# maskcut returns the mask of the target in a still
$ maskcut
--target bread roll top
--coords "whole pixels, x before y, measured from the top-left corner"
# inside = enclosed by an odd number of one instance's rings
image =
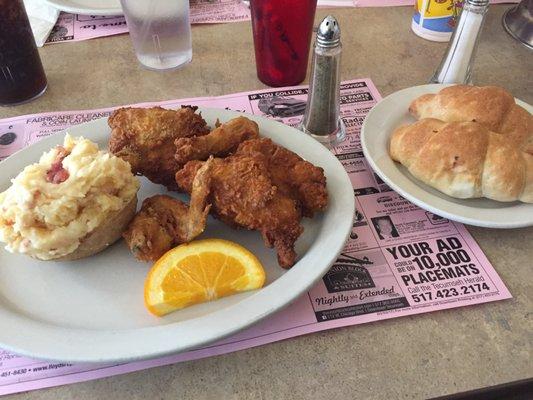
[[[406,166],[411,174],[425,183],[451,196],[458,198],[470,198],[485,197],[500,201],[512,201],[519,200],[533,202],[533,156],[521,151],[502,135],[492,132],[479,123],[467,122],[454,122],[448,123],[429,118],[420,120],[414,124],[397,128],[391,137],[390,152],[392,158]]]
[[[520,147],[525,151],[533,154],[533,119],[527,111],[516,104],[513,96],[503,88],[494,86],[477,87],[466,85],[455,85],[443,89],[436,94],[426,94],[414,100],[410,105],[409,112],[418,119],[427,118],[436,118],[446,122],[476,122],[481,124],[486,128],[494,132],[506,135],[510,142]]]

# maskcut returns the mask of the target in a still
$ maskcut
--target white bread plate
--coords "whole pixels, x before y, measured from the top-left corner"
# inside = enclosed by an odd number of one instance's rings
[[[471,225],[490,228],[515,228],[533,226],[533,204],[518,202],[500,202],[484,198],[468,199],[459,199],[451,197],[423,183],[410,174],[404,166],[392,160],[389,154],[389,141],[394,130],[401,125],[415,123],[416,119],[408,113],[410,103],[423,94],[435,93],[450,85],[436,84],[430,84],[404,89],[387,96],[374,106],[364,121],[361,132],[361,144],[366,159],[372,168],[386,184],[405,198],[420,207],[444,218]],[[519,99],[515,99],[517,104],[532,113],[533,107]]]

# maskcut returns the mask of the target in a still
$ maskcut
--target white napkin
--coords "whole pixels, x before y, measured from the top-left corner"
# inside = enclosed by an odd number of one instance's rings
[[[38,47],[42,47],[46,41],[59,16],[59,10],[54,7],[49,5],[42,0],[24,0],[24,4],[27,12],[35,40]]]

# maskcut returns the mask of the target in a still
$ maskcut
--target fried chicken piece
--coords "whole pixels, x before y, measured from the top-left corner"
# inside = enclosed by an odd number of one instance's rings
[[[174,158],[175,148],[174,141],[180,137],[200,136],[208,133],[209,129],[204,119],[200,115],[195,113],[197,107],[183,107],[178,110],[169,110],[158,107],[151,108],[121,108],[114,111],[108,119],[108,123],[112,130],[109,142],[109,150],[114,154],[129,162],[134,173],[145,176],[153,182],[165,185],[170,189],[176,189],[174,178],[175,173],[178,169],[178,165]]]
[[[144,261],[156,261],[167,251],[180,244],[189,242],[199,235],[204,231],[210,206],[207,202],[211,178],[210,171],[212,160],[208,160],[202,167],[197,170],[191,185],[191,198],[189,206],[178,200],[166,195],[156,195],[144,200],[141,208],[123,234],[126,243],[137,259]]]
[[[278,189],[273,183],[267,167],[267,161],[263,155],[259,153],[247,155],[231,156],[224,158],[215,158],[212,168],[212,178],[210,189],[209,201],[212,205],[212,212],[218,218],[231,226],[260,231],[267,246],[276,249],[280,266],[288,269],[295,263],[296,255],[294,248],[294,244],[304,229],[300,226],[301,215],[295,201],[282,193]],[[189,192],[193,189],[192,179],[204,163],[200,161],[191,161],[176,173],[176,181],[180,189]]]
[[[178,138],[175,142],[176,148],[175,158],[178,164],[183,165],[192,160],[205,160],[211,155],[219,157],[224,157],[235,151],[241,142],[250,139],[259,137],[259,129],[257,123],[245,117],[237,117],[219,126],[205,136],[187,137]]]
[[[267,168],[271,175],[273,182],[283,194],[295,200],[301,209],[304,216],[311,217],[317,212],[325,210],[328,200],[328,195],[326,185],[326,180],[323,169],[315,166],[309,162],[303,159],[293,152],[275,143],[271,140],[267,138],[258,138],[245,141],[239,146],[235,154],[238,155],[244,155],[253,154],[258,152],[264,155],[267,161]]]

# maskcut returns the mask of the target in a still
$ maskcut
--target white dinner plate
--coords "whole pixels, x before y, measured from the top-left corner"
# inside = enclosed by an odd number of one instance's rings
[[[403,165],[392,160],[388,151],[391,134],[399,126],[406,123],[412,123],[417,120],[408,113],[408,107],[413,100],[426,93],[435,93],[450,85],[430,84],[405,89],[389,95],[373,107],[363,123],[361,134],[361,143],[366,158],[374,170],[385,183],[405,198],[422,208],[449,219],[463,223],[482,227],[503,228],[515,228],[533,225],[533,205],[519,202],[499,202],[484,198],[474,199],[459,199],[453,198],[423,183],[411,175]],[[529,104],[516,99],[517,104],[523,107],[531,113],[533,109]]]
[[[295,245],[299,260],[289,271],[278,266],[275,250],[265,248],[259,233],[255,231],[235,230],[211,218],[202,238],[224,238],[244,245],[260,259],[265,269],[267,278],[265,288],[186,308],[159,319],[145,311],[143,301],[143,285],[150,264],[136,261],[122,240],[95,256],[71,262],[40,261],[18,254],[12,254],[0,247],[0,347],[33,357],[75,362],[98,362],[123,361],[155,357],[198,347],[241,330],[277,311],[301,295],[326,273],[340,252],[351,229],[354,212],[354,199],[352,186],[345,170],[335,156],[314,139],[295,129],[272,120],[246,114],[259,124],[261,135],[272,139],[323,169],[327,178],[329,201],[327,210],[311,219],[303,218],[304,232]],[[64,132],[60,132],[20,151],[0,163],[0,193],[10,185],[10,179],[17,175],[24,166],[37,161],[43,152],[63,142]],[[84,136],[106,149],[110,131],[106,118],[71,127],[67,132],[74,136]],[[243,114],[226,110],[199,108],[210,127],[219,119],[223,122]],[[143,179],[139,195],[139,205],[145,197],[167,191],[162,187]]]
[[[103,15],[107,16],[118,15],[123,15],[122,7],[119,0],[43,0],[48,4],[62,11],[76,14],[89,15]]]

